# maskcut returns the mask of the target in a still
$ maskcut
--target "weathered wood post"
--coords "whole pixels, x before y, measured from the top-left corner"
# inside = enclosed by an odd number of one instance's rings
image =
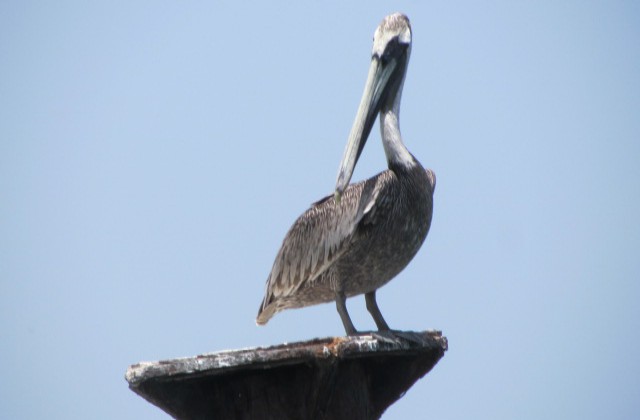
[[[130,366],[126,373],[126,379],[133,391],[177,419],[377,419],[419,379],[431,370],[447,350],[447,339],[438,331],[422,332],[399,332],[319,339],[270,347],[225,351],[186,358],[154,362],[144,362]]]

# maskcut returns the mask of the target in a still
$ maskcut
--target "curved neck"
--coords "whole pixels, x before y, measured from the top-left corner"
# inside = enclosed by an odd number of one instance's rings
[[[382,140],[389,168],[400,166],[407,168],[413,167],[416,163],[415,159],[408,150],[403,143],[401,136],[399,124],[399,111],[401,99],[402,87],[401,83],[390,108],[383,107],[380,112],[380,123]]]

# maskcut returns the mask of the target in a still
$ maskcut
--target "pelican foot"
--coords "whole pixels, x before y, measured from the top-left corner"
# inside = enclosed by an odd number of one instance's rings
[[[424,338],[418,333],[409,331],[389,330],[382,331],[372,331],[365,334],[369,334],[376,339],[382,342],[393,344],[400,344],[403,342],[408,342],[421,345],[424,344]]]

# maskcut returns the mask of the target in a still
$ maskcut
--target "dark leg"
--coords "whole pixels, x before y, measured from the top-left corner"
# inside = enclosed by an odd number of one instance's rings
[[[365,294],[366,307],[372,316],[377,326],[380,331],[386,331],[390,330],[389,326],[384,319],[378,307],[376,300],[376,290]]]
[[[336,304],[337,310],[340,316],[345,329],[347,335],[356,335],[357,331],[354,326],[351,320],[346,307],[346,296],[341,292],[336,292]]]

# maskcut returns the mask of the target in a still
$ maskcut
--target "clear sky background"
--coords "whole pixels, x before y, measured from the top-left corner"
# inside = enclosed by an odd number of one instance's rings
[[[638,419],[640,408],[640,3],[631,1],[417,2],[203,2],[165,1],[4,1],[0,5],[0,419],[164,419],[168,416],[130,391],[123,376],[130,363],[345,334],[333,304],[280,313],[264,328],[253,324],[274,256],[289,226],[312,202],[333,191],[338,165],[367,75],[373,31],[385,14],[403,10],[412,20],[414,45],[402,102],[402,131],[407,147],[438,176],[433,224],[424,246],[409,267],[377,294],[381,309],[392,328],[415,330],[442,329],[451,348],[434,370],[388,410],[384,418],[491,419]],[[370,177],[387,166],[376,127],[360,160],[353,180]],[[359,296],[348,303],[357,328],[375,327]]]

